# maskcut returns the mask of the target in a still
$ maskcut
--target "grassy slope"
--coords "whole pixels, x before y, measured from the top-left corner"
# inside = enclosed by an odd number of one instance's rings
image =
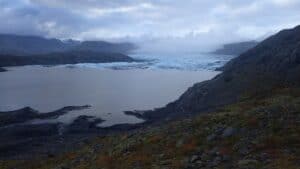
[[[139,131],[132,134],[122,134],[98,138],[91,143],[86,143],[78,150],[63,155],[40,160],[22,161],[10,161],[0,162],[0,169],[16,168],[33,169],[89,169],[114,168],[118,169],[151,168],[179,169],[180,168],[213,168],[221,169],[234,168],[261,169],[265,168],[284,169],[299,169],[300,163],[300,88],[285,88],[275,90],[269,93],[246,99],[236,104],[225,107],[214,113],[200,115],[194,118],[171,122],[162,126]],[[224,130],[230,128],[234,129],[230,136],[223,136]]]

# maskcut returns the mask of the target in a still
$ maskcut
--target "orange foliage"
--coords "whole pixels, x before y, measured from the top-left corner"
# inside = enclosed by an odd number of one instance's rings
[[[111,156],[107,155],[100,155],[96,160],[96,164],[99,166],[106,167],[110,169],[113,168],[113,164],[114,160]]]
[[[193,138],[189,140],[189,141],[182,145],[181,150],[182,148],[182,153],[187,154],[194,151],[197,147],[197,143],[196,139]]]
[[[251,127],[252,128],[258,127],[259,123],[258,119],[256,118],[258,117],[253,116],[249,118],[247,122],[247,126]]]
[[[219,153],[222,155],[228,155],[232,154],[232,148],[227,146],[228,147],[223,147],[219,149]]]
[[[159,142],[162,138],[161,136],[155,135],[153,136],[152,136],[148,139],[150,143],[154,144]]]

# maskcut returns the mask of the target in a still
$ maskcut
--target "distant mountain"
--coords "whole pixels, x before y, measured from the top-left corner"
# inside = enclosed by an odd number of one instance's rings
[[[47,39],[42,37],[34,36],[23,36],[4,34],[0,34],[0,54],[6,54],[21,55],[42,54],[53,52],[55,52],[62,51],[67,49],[67,45],[66,45],[61,41],[57,39]]]
[[[7,66],[35,65],[48,65],[65,64],[88,63],[95,63],[118,62],[131,62],[134,60],[128,56],[124,55],[134,49],[135,49],[135,45],[128,43],[112,43],[101,41],[86,41],[82,42],[70,39],[62,41],[58,39],[49,39],[41,37],[35,36],[22,36],[14,35],[0,34],[0,66],[6,67]]]
[[[49,39],[41,37],[35,36],[23,36],[7,34],[0,34],[0,54],[21,55],[29,55],[44,54],[56,52],[75,51],[79,50],[80,51],[90,51],[108,53],[123,53],[125,54],[136,48],[134,44],[128,43],[112,43],[101,41],[85,41],[81,42],[70,39],[71,40],[62,41],[58,39]]]
[[[222,45],[224,46],[220,49],[218,49],[212,53],[214,53],[214,54],[231,55],[239,55],[254,47],[259,43],[255,41],[246,41],[248,42],[243,42],[233,43]]]
[[[66,52],[59,52],[46,54],[30,55],[23,56],[11,55],[0,55],[0,66],[3,67],[14,66],[35,65],[52,65],[67,64],[88,63],[98,63],[119,62],[131,62],[135,60],[132,58],[123,54],[117,53],[106,53],[102,52],[86,51],[70,51]]]

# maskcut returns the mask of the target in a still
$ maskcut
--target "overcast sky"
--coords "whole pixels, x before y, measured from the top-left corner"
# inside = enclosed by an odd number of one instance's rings
[[[0,0],[0,33],[9,33],[39,35],[64,39],[71,38],[83,40],[90,39],[123,40],[129,40],[137,42],[159,42],[167,44],[171,49],[170,44],[181,46],[188,46],[197,47],[205,44],[207,45],[244,40],[261,39],[281,29],[293,27],[300,23],[300,0],[147,0],[41,0]],[[161,47],[159,43],[149,43],[155,48]]]

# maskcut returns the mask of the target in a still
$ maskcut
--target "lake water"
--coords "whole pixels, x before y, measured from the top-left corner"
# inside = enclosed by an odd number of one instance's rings
[[[54,120],[48,120],[47,122],[58,122],[70,123],[80,115],[89,115],[99,117],[106,120],[101,126],[109,126],[122,123],[137,123],[142,121],[132,116],[127,116],[122,112],[132,110],[147,110],[163,106],[170,102],[175,100],[194,83],[210,79],[217,75],[219,72],[213,71],[208,68],[195,71],[170,67],[159,68],[160,61],[153,63],[153,60],[148,63],[135,63],[89,64],[67,65],[51,67],[35,66],[10,67],[7,72],[0,73],[0,111],[14,110],[29,106],[41,112],[47,112],[56,110],[66,106],[72,106],[91,105],[91,108],[79,111],[73,111]],[[213,59],[211,63],[216,62]]]

